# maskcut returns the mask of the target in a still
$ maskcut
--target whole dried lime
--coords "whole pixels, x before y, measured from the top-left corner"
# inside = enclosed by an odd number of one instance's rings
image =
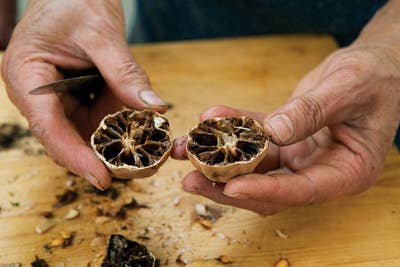
[[[188,140],[186,148],[188,157],[195,167],[208,178],[213,181],[220,182],[228,182],[232,177],[253,172],[256,167],[265,156],[267,152],[268,142],[268,138],[262,126],[256,121],[247,117],[240,117],[238,118],[233,117],[229,118],[216,118],[208,119],[202,122],[188,134]]]
[[[168,119],[155,111],[147,110],[139,111],[126,109],[107,116],[101,121],[99,126],[92,135],[91,140],[91,144],[98,158],[101,159],[113,175],[119,178],[141,178],[153,175],[169,156],[172,146],[172,140]]]

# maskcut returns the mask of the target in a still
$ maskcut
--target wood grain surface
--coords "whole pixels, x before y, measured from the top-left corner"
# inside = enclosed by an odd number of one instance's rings
[[[52,266],[95,266],[105,249],[105,244],[93,245],[93,239],[104,234],[121,233],[132,239],[144,234],[151,238],[142,242],[160,258],[162,266],[176,266],[175,260],[179,254],[193,266],[221,266],[215,258],[221,255],[228,255],[234,261],[230,266],[272,266],[279,258],[287,258],[293,267],[308,266],[343,266],[347,267],[370,266],[400,266],[400,158],[398,152],[392,149],[386,161],[385,167],[377,184],[362,194],[319,205],[289,209],[277,215],[265,217],[246,211],[217,205],[206,200],[183,192],[180,183],[184,174],[193,169],[190,163],[169,159],[153,177],[124,184],[118,183],[112,184],[122,192],[116,200],[86,192],[90,187],[86,181],[68,174],[66,170],[55,165],[46,155],[42,155],[33,138],[27,137],[20,141],[12,148],[0,151],[0,265],[15,262],[28,266],[36,255],[43,258]],[[183,135],[197,123],[200,112],[211,105],[222,104],[258,111],[268,112],[284,103],[300,78],[337,47],[331,37],[293,35],[186,42],[133,46],[132,50],[139,63],[147,70],[155,90],[174,107],[167,113],[175,136]],[[125,220],[114,219],[103,224],[96,221],[96,206],[119,205],[134,196],[139,203],[150,205],[150,209],[129,210]],[[210,230],[205,229],[197,222],[193,221],[193,211],[195,203],[202,203],[221,209],[223,213]],[[9,101],[1,82],[0,87],[0,122],[20,123],[26,128],[26,123]],[[52,206],[56,201],[56,195],[64,191],[68,180],[75,181],[79,196],[75,202],[54,210]],[[54,248],[50,254],[42,247],[58,237],[61,231],[76,232],[73,244],[65,248]],[[53,209],[57,224],[45,234],[37,234],[34,228],[44,220],[39,213]],[[71,207],[80,211],[79,217],[68,221],[62,219]],[[278,228],[287,238],[277,235]]]

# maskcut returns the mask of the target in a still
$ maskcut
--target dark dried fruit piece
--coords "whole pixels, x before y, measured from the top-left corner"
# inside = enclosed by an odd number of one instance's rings
[[[126,109],[105,117],[100,123],[100,125],[92,135],[91,140],[91,144],[97,156],[101,159],[111,172],[115,176],[119,178],[138,178],[152,176],[168,157],[172,147],[172,141],[169,124],[167,118],[156,112],[150,110],[138,111]]]
[[[128,240],[124,236],[120,235],[111,235],[108,243],[107,254],[102,263],[101,267],[118,267],[122,266],[127,267],[158,267],[159,263],[153,254],[147,250],[145,246],[134,241]]]
[[[31,135],[30,131],[26,129],[23,129],[20,125],[16,124],[8,123],[4,123],[0,124],[0,150],[3,148],[7,148],[11,147],[14,143],[14,142],[23,137]]]
[[[34,260],[31,264],[32,267],[49,267],[49,266],[45,260],[40,258],[36,255],[35,258],[35,262]]]
[[[57,200],[58,200],[53,206],[54,208],[58,208],[64,206],[73,202],[77,199],[78,195],[79,194],[75,191],[74,191],[67,189],[63,194],[59,195],[56,196]]]
[[[195,167],[211,180],[218,182],[226,182],[233,177],[243,174],[251,173],[265,156],[267,151],[268,143],[268,138],[262,126],[256,121],[247,117],[241,117],[239,118],[214,118],[203,121],[195,128],[189,132],[187,146],[188,157]]]

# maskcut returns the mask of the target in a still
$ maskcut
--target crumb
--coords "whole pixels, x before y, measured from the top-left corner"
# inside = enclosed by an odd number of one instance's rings
[[[212,228],[212,224],[211,220],[208,219],[203,217],[201,217],[200,216],[199,221],[201,225],[202,226],[206,229],[208,230]]]
[[[37,225],[35,229],[36,233],[41,234],[45,233],[55,226],[56,224],[56,223],[50,220],[46,219],[41,223],[38,225]]]
[[[96,224],[104,224],[110,221],[111,221],[112,218],[107,216],[100,216],[96,218],[95,221]]]
[[[289,267],[291,266],[289,261],[288,259],[280,258],[281,259],[277,259],[279,260],[275,262],[274,267]]]
[[[49,219],[54,217],[54,216],[53,212],[49,211],[44,211],[40,213],[39,214],[39,215],[45,218]]]
[[[31,261],[31,266],[34,267],[49,267],[49,266],[45,260],[40,258],[39,258],[36,254],[35,259],[32,263]]]
[[[70,209],[64,217],[65,220],[71,220],[79,216],[79,211],[75,209]]]
[[[78,193],[69,189],[67,189],[63,194],[59,195],[56,196],[57,200],[57,201],[53,206],[53,207],[58,208],[64,206],[73,202],[77,199],[78,195]]]
[[[172,202],[174,206],[178,206],[181,200],[181,197],[180,196],[176,196],[174,197]]]
[[[188,261],[182,257],[182,254],[179,254],[175,261],[178,265],[181,265],[186,266],[188,263]]]
[[[224,264],[232,264],[233,262],[231,258],[232,257],[230,257],[227,255],[221,255],[217,258],[216,259],[216,260]]]
[[[283,232],[282,230],[278,229],[276,229],[275,232],[277,236],[281,238],[286,239],[288,238],[288,235]]]

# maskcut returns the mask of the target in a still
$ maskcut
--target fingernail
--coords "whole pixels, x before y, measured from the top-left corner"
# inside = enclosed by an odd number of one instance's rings
[[[250,198],[248,196],[241,193],[233,193],[225,192],[224,190],[223,194],[229,197],[235,198],[238,199],[246,199]]]
[[[90,175],[85,175],[84,178],[86,179],[93,185],[100,190],[103,191],[105,190],[103,186],[101,185],[100,181],[95,178],[94,176],[89,174]]]
[[[275,134],[278,137],[282,144],[284,144],[290,140],[293,137],[294,133],[294,127],[292,122],[290,118],[286,115],[282,114],[278,114],[273,117],[266,122],[266,127],[269,127]]]
[[[142,90],[141,92],[140,90],[139,96],[142,101],[148,105],[155,106],[165,106],[167,105],[154,91],[150,90]]]

